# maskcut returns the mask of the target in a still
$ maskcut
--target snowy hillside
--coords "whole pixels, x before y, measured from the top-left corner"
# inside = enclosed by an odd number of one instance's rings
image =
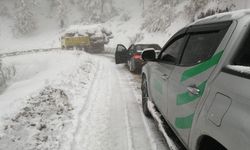
[[[9,68],[13,68],[14,72],[8,81],[8,87],[0,95],[1,103],[0,107],[1,111],[0,118],[1,121],[0,126],[0,149],[7,149],[11,150],[18,149],[58,149],[60,146],[69,150],[70,140],[73,132],[77,123],[77,119],[76,117],[85,101],[82,100],[82,97],[86,96],[87,89],[91,80],[93,80],[94,73],[96,72],[94,61],[89,59],[88,55],[82,52],[53,51],[51,52],[36,53],[11,57],[3,58],[2,63],[3,67]],[[67,135],[64,131],[67,131]]]
[[[235,10],[250,7],[250,2],[246,0],[241,1],[233,0],[214,0],[210,1],[206,0],[188,0],[184,1],[178,0],[121,0],[45,0],[35,0],[31,1],[19,0],[15,1],[3,0],[0,3],[0,18],[1,22],[0,27],[0,53],[19,50],[56,47],[60,46],[59,38],[60,34],[63,29],[75,24],[91,24],[102,23],[112,31],[114,35],[114,38],[107,47],[115,47],[117,43],[122,43],[127,46],[132,43],[157,43],[163,46],[170,36],[183,26],[199,18],[216,13]]]

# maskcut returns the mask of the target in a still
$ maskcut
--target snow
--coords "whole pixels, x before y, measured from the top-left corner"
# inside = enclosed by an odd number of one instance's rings
[[[89,81],[93,80],[93,75],[95,72],[95,66],[86,53],[80,52],[52,51],[54,52],[48,52],[29,54],[17,56],[7,57],[3,59],[3,67],[6,64],[15,68],[15,74],[8,84],[7,88],[0,96],[1,115],[0,116],[0,147],[7,149],[17,149],[17,147],[27,147],[31,149],[39,148],[44,149],[57,149],[61,147],[68,149],[73,132],[78,120],[76,118],[84,102],[82,99],[86,93],[85,89],[89,86]],[[40,128],[45,128],[44,130]]]
[[[102,33],[103,30],[107,31],[109,29],[107,29],[101,26],[103,25],[99,24],[93,24],[91,25],[72,25],[68,28],[66,29],[65,33],[78,33],[82,35],[90,34],[101,33]]]
[[[139,94],[133,94],[134,88],[131,87],[130,83],[135,81],[129,79],[129,73],[124,66],[118,66],[114,64],[114,58],[109,55],[105,56],[99,56],[95,57],[99,65],[97,73],[90,89],[91,93],[89,93],[86,104],[81,114],[79,125],[80,125],[76,133],[74,142],[72,144],[72,149],[79,150],[83,149],[86,150],[112,149],[127,150],[134,150],[136,149],[151,150],[153,146],[160,150],[162,149],[166,149],[162,137],[160,137],[153,123],[145,123],[141,113],[140,105],[138,105],[137,100]],[[152,143],[150,139],[155,138]]]
[[[234,11],[232,12],[228,12],[222,13],[207,17],[206,18],[200,19],[193,23],[191,24],[197,24],[211,21],[215,21],[218,20],[216,21],[232,20],[238,19],[250,14],[250,9],[243,9],[241,10]]]
[[[245,66],[233,65],[228,65],[227,68],[228,68],[241,73],[250,74],[250,67],[249,66]]]
[[[173,140],[169,137],[164,128],[163,122],[162,121],[160,117],[162,115],[156,111],[155,106],[151,101],[148,101],[148,107],[150,112],[153,117],[158,123],[159,129],[163,134],[165,138],[167,141],[168,145],[171,150],[178,150],[177,146],[174,144]]]
[[[0,47],[0,54],[12,52],[27,50],[38,49],[44,49],[57,48],[60,46],[60,42],[59,38],[60,36],[60,32],[56,30],[51,30],[53,31],[39,32],[35,35],[28,36],[16,39],[9,35],[8,34],[10,33],[2,33],[1,37],[0,35],[0,40],[2,41]]]
[[[58,8],[48,1],[44,0],[38,0],[30,9],[33,13],[36,23],[36,27],[35,31],[24,36],[16,37],[12,34],[15,15],[16,11],[10,11],[15,10],[14,6],[14,2],[4,0],[0,2],[3,6],[2,9],[7,8],[5,15],[0,15],[0,19],[2,23],[0,26],[0,38],[1,42],[0,49],[0,53],[3,53],[12,51],[42,48],[53,48],[60,47],[60,43],[59,39],[64,29],[60,27],[60,18],[64,19],[66,29],[72,25],[78,24],[83,25],[90,24],[89,20],[84,17],[89,16],[83,10],[82,6],[75,1],[65,1],[65,3],[61,3],[61,0],[58,0]],[[174,33],[181,28],[190,23],[190,16],[184,11],[187,5],[189,5],[189,1],[182,2],[175,7],[173,11],[177,14],[171,22],[167,30],[164,32],[149,33],[141,28],[147,18],[144,14],[150,6],[152,1],[148,0],[115,0],[117,1],[113,1],[113,5],[118,13],[110,18],[108,21],[104,22],[104,25],[113,32],[115,38],[106,46],[113,48],[119,43],[129,46],[131,43],[130,39],[133,39],[136,35],[140,35],[142,38],[135,42],[146,43],[157,43],[162,47]],[[210,8],[214,8],[230,6],[233,4],[235,5],[235,10],[245,8],[249,8],[250,4],[247,0],[242,1],[230,1],[218,3],[213,1],[210,2],[204,7],[203,12]],[[248,13],[248,10],[245,10],[234,13],[234,17],[239,17],[245,13]],[[97,4],[96,1],[90,2],[90,8]],[[98,26],[98,23],[90,26]],[[143,2],[144,1],[145,5],[143,11]],[[89,1],[84,1],[85,5]],[[110,11],[109,9],[104,11]],[[60,14],[63,16],[58,16]],[[84,19],[87,19],[85,22]]]
[[[61,6],[59,12],[68,14],[63,17],[58,15],[57,9],[51,8],[47,1],[37,0],[37,6],[32,7],[35,12],[36,30],[23,36],[16,37],[12,34],[14,22],[14,9],[10,1],[4,0],[0,3],[7,6],[10,17],[0,16],[1,23],[0,30],[0,54],[19,51],[21,53],[12,53],[14,56],[1,58],[1,74],[4,74],[4,86],[0,88],[0,148],[13,150],[18,149],[70,149],[74,150],[125,149],[161,150],[166,149],[177,149],[173,142],[164,130],[160,117],[153,104],[149,102],[148,106],[154,118],[159,123],[158,127],[164,136],[162,137],[152,120],[147,119],[144,115],[141,107],[140,76],[130,75],[125,66],[115,65],[113,55],[90,55],[83,52],[73,51],[52,50],[51,48],[60,47],[60,36],[66,32],[90,33],[103,31],[108,32],[112,31],[114,38],[107,46],[112,53],[117,44],[121,43],[128,47],[132,43],[155,43],[163,46],[175,32],[190,23],[190,16],[183,11],[190,1],[182,2],[174,8],[176,14],[165,32],[149,32],[141,27],[147,18],[144,13],[152,2],[151,0],[145,0],[145,11],[143,9],[141,0],[114,0],[113,4],[118,13],[102,24],[84,21],[83,12],[79,11],[72,3],[77,1],[65,1],[65,9]],[[219,14],[196,22],[226,17],[238,18],[250,13],[249,9],[235,12]],[[249,67],[239,66],[227,66],[232,69],[244,73],[250,73]],[[211,2],[203,9],[217,8],[216,3]],[[249,6],[239,1],[235,9]],[[59,26],[61,17],[65,19],[65,29]],[[21,52],[33,49],[48,49],[52,51],[39,51]],[[165,137],[168,144],[163,141]]]
[[[91,55],[78,51],[69,51],[56,50],[47,52],[36,52],[3,58],[2,63],[4,67],[10,68],[14,68],[15,72],[9,79],[7,83],[7,87],[0,96],[0,104],[1,110],[0,123],[0,147],[6,149],[14,150],[19,149],[67,149],[77,150],[83,149],[87,150],[104,149],[126,149],[160,150],[167,149],[167,145],[152,121],[145,118],[142,112],[140,100],[140,83],[139,76],[131,77],[125,66],[118,66],[114,64],[113,55]]]

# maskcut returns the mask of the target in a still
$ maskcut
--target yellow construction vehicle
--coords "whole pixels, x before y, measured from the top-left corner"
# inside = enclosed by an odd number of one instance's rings
[[[74,48],[82,50],[83,49],[89,49],[90,45],[90,41],[89,36],[80,36],[82,35],[76,36],[74,35],[73,37],[72,34],[65,34],[65,35],[61,37],[61,45],[62,49],[72,49]]]
[[[112,32],[107,29],[101,25],[97,24],[93,25],[73,25],[66,29],[61,37],[61,45],[62,49],[72,49],[74,48],[79,49],[83,49],[87,52],[92,53],[99,53],[104,51],[104,45],[109,43],[110,39],[114,38],[113,37]]]

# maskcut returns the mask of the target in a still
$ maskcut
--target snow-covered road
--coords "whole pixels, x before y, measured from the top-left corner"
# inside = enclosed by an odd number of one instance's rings
[[[15,56],[3,59],[3,66],[14,68],[14,73],[9,80],[7,89],[0,96],[1,113],[0,117],[1,121],[0,128],[0,148],[13,150],[20,149],[37,149],[41,150],[45,149],[78,150],[168,150],[167,144],[162,136],[153,120],[144,117],[141,107],[140,76],[131,74],[124,65],[115,65],[113,56],[109,54],[93,55],[75,51],[60,51],[29,54],[21,56]]]
[[[97,74],[96,72],[96,77],[89,91],[87,103],[83,108],[80,115],[79,122],[75,137],[72,143],[72,150],[109,150],[113,149],[120,150],[160,150],[167,149],[166,144],[152,121],[145,118],[140,107],[140,93],[139,77],[136,75],[132,75],[129,73],[124,65],[115,65],[113,58],[106,55],[102,56],[93,56],[99,61]]]

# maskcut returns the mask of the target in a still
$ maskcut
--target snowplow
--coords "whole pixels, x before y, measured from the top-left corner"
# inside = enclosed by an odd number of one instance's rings
[[[113,39],[112,32],[108,30],[104,27],[98,24],[99,25],[78,25],[70,26],[64,33],[62,37],[61,35],[61,45],[62,49],[72,49],[74,48],[82,50],[84,49],[86,52],[95,53],[103,52],[104,50],[104,45],[109,43],[110,39]]]

